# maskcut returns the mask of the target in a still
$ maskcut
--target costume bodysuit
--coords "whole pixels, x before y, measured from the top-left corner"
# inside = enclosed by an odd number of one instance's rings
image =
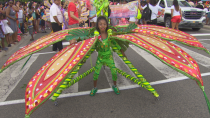
[[[113,81],[116,81],[117,79],[117,73],[115,65],[112,54],[112,51],[110,47],[111,45],[110,46],[110,41],[108,37],[107,38],[102,40],[100,35],[98,38],[99,39],[96,43],[97,48],[98,52],[98,55],[96,63],[94,75],[93,76],[94,80],[97,80],[100,73],[100,72],[102,65],[106,65],[110,68],[112,76]]]

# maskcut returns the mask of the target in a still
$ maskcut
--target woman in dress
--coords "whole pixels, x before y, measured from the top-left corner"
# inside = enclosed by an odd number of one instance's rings
[[[12,40],[16,42],[18,42],[17,37],[17,22],[16,24],[17,19],[15,15],[17,14],[15,13],[19,11],[19,8],[18,7],[14,5],[12,0],[10,0],[9,3],[9,5],[6,10],[6,16],[7,16],[10,23],[10,25],[9,25],[11,29],[12,29],[14,33],[12,35]]]
[[[10,28],[8,24],[10,24],[7,19],[5,14],[3,14],[2,17],[2,22],[4,26],[4,33],[6,38],[7,44],[8,42],[8,47],[11,47],[11,44],[15,44],[14,43],[11,38],[11,36],[9,36],[9,35],[14,33],[12,29]]]

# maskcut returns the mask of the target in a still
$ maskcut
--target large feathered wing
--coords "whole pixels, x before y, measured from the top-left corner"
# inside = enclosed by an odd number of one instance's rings
[[[139,26],[131,31],[141,33],[152,35],[153,35],[160,38],[171,41],[175,41],[192,47],[206,51],[209,55],[210,53],[198,40],[198,39],[192,36],[191,35],[181,31],[172,29],[171,28],[161,27],[163,26],[149,25],[137,25]]]
[[[156,37],[139,33],[131,33],[133,34],[120,35],[114,36],[119,40],[125,40],[135,45],[140,48],[145,50],[154,56],[167,65],[178,71],[187,76],[197,81],[200,86],[203,86],[203,83],[198,66],[195,60],[188,54],[180,48],[174,44]]]
[[[93,37],[93,38],[88,39],[66,47],[61,51],[59,52],[54,56],[45,64],[41,67],[38,71],[31,79],[28,84],[26,88],[25,97],[25,117],[29,117],[31,113],[41,105],[53,95],[53,94],[65,80],[68,74],[70,74],[85,57],[97,41],[97,37]]]
[[[174,44],[169,42],[169,41],[164,40],[151,35],[139,33],[130,33],[132,34],[121,35],[117,35],[112,37],[112,39],[116,39],[124,41],[127,41],[144,50],[148,52],[161,61],[170,67],[187,76],[192,79],[196,81],[199,86],[202,90],[204,94],[209,110],[210,112],[210,104],[208,99],[205,93],[204,88],[203,82],[200,71],[198,65],[194,59],[192,57],[179,47]]]
[[[38,39],[30,44],[26,46],[25,46],[19,50],[9,57],[9,58],[2,67],[0,71],[0,73],[7,68],[16,62],[32,54],[44,49],[49,46],[57,42],[64,40],[67,35],[69,35],[68,32],[71,31],[77,30],[80,29],[91,29],[87,27],[85,28],[75,28],[63,30],[50,34],[49,34]]]

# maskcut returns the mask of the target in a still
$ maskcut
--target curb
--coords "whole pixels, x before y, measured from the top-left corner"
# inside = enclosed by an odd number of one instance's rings
[[[205,28],[210,29],[210,25],[204,25],[203,28]]]
[[[28,40],[25,40],[30,38],[30,35],[27,33],[26,32],[27,36],[22,37],[24,38],[20,37],[22,38],[21,41],[17,42],[16,42],[15,46],[13,43],[11,47],[6,47],[9,49],[7,51],[3,51],[3,49],[0,53],[0,58],[7,55],[8,54],[13,51],[15,47],[20,47],[20,45],[24,43],[26,44],[31,40],[26,41]],[[35,36],[35,35],[34,34],[34,36]],[[6,40],[6,39],[5,38],[5,40]],[[15,52],[16,52],[16,51],[15,50]]]

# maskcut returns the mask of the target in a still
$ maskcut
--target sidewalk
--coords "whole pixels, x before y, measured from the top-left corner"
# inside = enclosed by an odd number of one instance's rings
[[[11,47],[6,47],[9,49],[6,51],[1,50],[0,54],[0,58],[4,56],[5,56],[13,51],[14,47],[20,47],[20,45],[24,43],[25,44],[27,44],[30,40],[29,41],[30,37],[30,36],[27,32],[26,34],[28,35],[20,37],[22,38],[21,41],[17,42],[16,42],[15,46],[13,43]],[[15,53],[17,51],[16,49]],[[35,36],[35,35],[34,34],[34,36]]]
[[[204,25],[203,29],[204,28],[206,28],[210,29],[210,25]]]

